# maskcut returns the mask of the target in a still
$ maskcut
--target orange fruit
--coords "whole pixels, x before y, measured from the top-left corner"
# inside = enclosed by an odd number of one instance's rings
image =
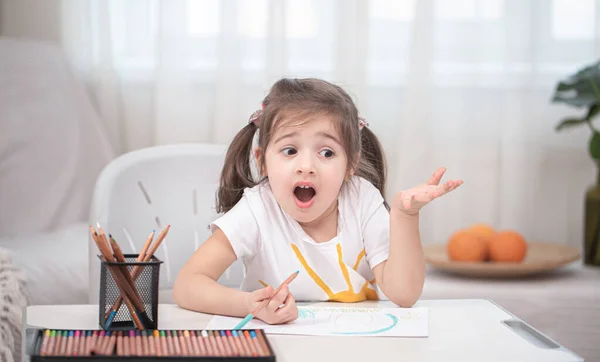
[[[471,226],[468,230],[471,232],[481,236],[487,239],[496,234],[496,230],[492,227],[491,226],[486,224],[481,223],[479,224],[475,224]]]
[[[460,230],[451,235],[447,244],[447,252],[450,259],[456,261],[479,262],[487,260],[488,252],[487,243],[485,239],[478,235],[467,230]]]
[[[471,226],[468,230],[469,232],[477,235],[481,237],[485,240],[486,244],[486,247],[488,247],[491,237],[497,233],[497,231],[491,226],[487,224],[482,223],[478,223]]]
[[[489,239],[489,256],[491,261],[496,262],[520,262],[525,258],[527,251],[527,244],[523,236],[519,233],[513,230],[506,230],[497,233]]]

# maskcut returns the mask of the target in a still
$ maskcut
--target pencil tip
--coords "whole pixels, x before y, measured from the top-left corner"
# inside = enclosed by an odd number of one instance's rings
[[[298,271],[297,269],[296,274],[299,274],[299,270]]]

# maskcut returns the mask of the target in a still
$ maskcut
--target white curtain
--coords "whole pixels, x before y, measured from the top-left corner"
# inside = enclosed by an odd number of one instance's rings
[[[183,142],[228,143],[259,104],[273,82],[282,77],[321,77],[347,88],[385,146],[389,166],[388,195],[426,180],[439,165],[448,167],[447,177],[464,179],[463,187],[429,205],[422,213],[422,236],[424,243],[445,242],[451,231],[478,222],[519,230],[529,239],[581,246],[582,238],[583,195],[586,187],[595,182],[596,172],[585,148],[590,131],[583,127],[556,134],[554,127],[564,115],[578,115],[584,112],[549,103],[556,81],[597,59],[600,54],[600,2],[595,0],[265,0],[124,0],[100,1],[66,0],[60,1],[62,44],[93,97],[119,153],[152,145]]]

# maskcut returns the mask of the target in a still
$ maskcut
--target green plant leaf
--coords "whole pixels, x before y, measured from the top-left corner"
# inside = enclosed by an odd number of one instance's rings
[[[596,131],[594,131],[590,139],[589,144],[589,152],[592,158],[596,160],[600,160],[600,133]]]
[[[555,128],[556,131],[559,131],[565,128],[569,128],[575,126],[577,126],[583,124],[588,121],[584,118],[580,119],[574,118],[566,118],[561,121]]]
[[[585,118],[586,119],[591,121],[599,112],[600,114],[600,105],[596,104],[598,105],[594,105],[589,109],[587,114]]]
[[[600,104],[600,61],[585,67],[561,81],[557,85],[552,100],[553,103],[564,103],[578,107],[590,107],[594,105]]]

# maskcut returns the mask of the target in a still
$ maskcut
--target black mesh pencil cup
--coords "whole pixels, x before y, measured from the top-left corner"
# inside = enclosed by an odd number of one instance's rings
[[[102,329],[108,330],[157,329],[158,321],[158,306],[159,274],[161,261],[155,257],[146,262],[136,262],[138,255],[134,254],[125,254],[125,262],[107,262],[99,255],[101,263],[99,302],[99,323]]]

